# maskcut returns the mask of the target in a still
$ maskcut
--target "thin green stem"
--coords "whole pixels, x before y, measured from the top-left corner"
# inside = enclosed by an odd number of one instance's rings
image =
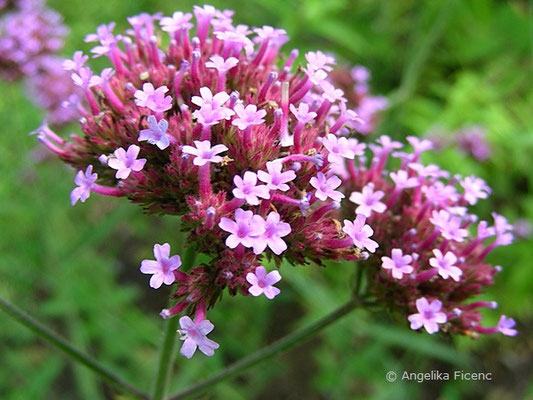
[[[176,353],[177,341],[177,336],[176,331],[178,327],[178,317],[172,317],[167,320],[165,330],[163,341],[160,348],[160,352],[158,370],[154,386],[153,395],[152,400],[162,400],[166,398],[170,376],[172,372],[172,366],[174,363]],[[183,262],[180,270],[187,271],[193,268],[196,257],[196,251],[193,246],[189,246],[183,258]]]
[[[98,375],[110,384],[127,393],[141,399],[149,399],[148,395],[144,393],[139,389],[125,381],[121,378],[88,355],[75,348],[63,338],[12,304],[0,297],[0,309],[54,347],[60,350],[77,362],[85,366]]]
[[[356,298],[354,298],[313,324],[298,330],[280,339],[227,367],[221,371],[202,381],[170,397],[169,400],[178,400],[201,393],[218,383],[239,374],[245,370],[273,357],[282,352],[302,342],[343,317],[359,306],[366,304]]]

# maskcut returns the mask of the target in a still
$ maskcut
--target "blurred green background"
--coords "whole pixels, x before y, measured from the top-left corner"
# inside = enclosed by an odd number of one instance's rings
[[[485,220],[495,208],[513,221],[519,218],[533,219],[531,159],[533,152],[533,108],[532,73],[533,35],[531,2],[516,1],[318,0],[229,0],[210,3],[219,8],[236,9],[235,22],[259,26],[268,24],[286,29],[292,39],[284,49],[331,51],[348,64],[363,64],[371,70],[373,92],[388,96],[392,103],[378,131],[399,139],[411,134],[420,136],[436,128],[445,133],[473,123],[485,127],[493,151],[491,159],[481,163],[453,148],[426,158],[457,174],[478,174],[495,190],[491,199],[480,204],[477,210]],[[140,208],[120,200],[92,196],[87,203],[71,208],[68,201],[75,173],[53,158],[45,158],[34,137],[26,135],[38,126],[43,115],[28,102],[21,84],[0,82],[0,231],[0,293],[127,378],[148,390],[154,376],[163,323],[157,313],[166,305],[168,287],[154,292],[138,269],[140,260],[151,257],[152,243],[169,242],[177,252],[182,244],[176,219],[144,216]],[[492,263],[503,265],[503,272],[484,298],[499,301],[500,310],[486,312],[486,322],[496,322],[501,312],[518,320],[520,335],[511,339],[500,335],[478,339],[456,338],[451,341],[409,331],[408,325],[394,326],[387,315],[356,312],[299,347],[214,388],[204,399],[401,399],[405,398],[480,399],[510,399],[533,398],[533,241],[521,240],[490,255]],[[331,264],[327,268],[282,266],[281,294],[274,303],[262,298],[226,298],[208,315],[217,327],[210,337],[223,345],[214,357],[178,358],[171,391],[180,390],[291,331],[321,317],[348,299],[354,264]],[[90,373],[36,339],[33,334],[0,313],[0,399],[114,399],[114,392]],[[77,49],[90,50],[83,38],[100,24],[116,20],[119,32],[127,27],[126,17],[143,12],[190,11],[194,1],[166,1],[52,0],[48,4],[62,14],[71,30],[63,55],[69,56]],[[387,371],[427,372],[433,369],[493,372],[493,382],[388,383],[384,378]]]

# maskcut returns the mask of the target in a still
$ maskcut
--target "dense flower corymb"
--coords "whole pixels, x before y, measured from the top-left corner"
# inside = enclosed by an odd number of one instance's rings
[[[182,354],[190,358],[198,346],[208,356],[219,346],[205,338],[213,326],[205,320],[206,311],[216,303],[225,289],[234,294],[275,296],[278,292],[272,285],[280,279],[275,270],[266,275],[260,264],[270,258],[278,267],[283,259],[294,264],[332,260],[380,260],[362,250],[384,256],[390,254],[390,226],[403,226],[394,219],[409,189],[418,191],[411,199],[416,206],[404,223],[421,224],[440,243],[445,235],[462,235],[463,222],[458,227],[450,209],[448,225],[439,228],[428,221],[428,214],[452,200],[467,201],[433,181],[427,184],[415,168],[401,168],[408,174],[403,185],[396,186],[382,180],[387,157],[402,145],[385,136],[370,146],[376,157],[368,171],[364,164],[365,145],[352,138],[340,137],[362,122],[355,111],[350,109],[329,75],[333,58],[320,52],[306,54],[306,67],[292,67],[298,51],[292,51],[287,60],[280,60],[280,47],[289,40],[284,30],[267,27],[252,29],[231,23],[231,13],[208,6],[194,8],[194,16],[177,12],[171,17],[143,15],[128,19],[133,29],[120,36],[113,33],[113,24],[103,25],[86,40],[99,42],[92,52],[97,56],[106,56],[113,65],[98,76],[80,62],[83,56],[79,54],[66,66],[73,68],[72,79],[83,89],[88,108],[79,108],[82,134],[65,141],[52,132],[40,133],[41,141],[64,161],[82,172],[94,168],[97,178],[85,175],[79,192],[123,196],[143,206],[147,212],[181,216],[182,228],[189,233],[187,244],[211,260],[189,271],[178,270],[176,264],[167,262],[168,253],[156,255],[156,260],[144,265],[143,272],[154,274],[154,286],[175,281],[175,306],[161,313],[166,319],[184,311],[195,318],[181,317]],[[396,243],[392,246],[413,258],[411,265],[417,275],[428,255],[414,260],[415,250]],[[357,215],[345,196],[358,191],[367,210]],[[417,149],[405,164],[414,164],[425,143],[416,143]],[[501,222],[498,237],[506,241],[506,226]],[[411,312],[415,302],[411,298],[402,305]],[[413,176],[421,182],[415,188]],[[409,282],[418,284],[418,276]],[[439,297],[431,292],[427,298]]]

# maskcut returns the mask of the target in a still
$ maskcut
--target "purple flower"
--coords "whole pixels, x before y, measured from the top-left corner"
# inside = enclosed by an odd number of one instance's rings
[[[135,97],[135,104],[140,107],[145,107],[155,112],[163,112],[170,109],[172,106],[172,97],[164,94],[168,92],[168,88],[166,86],[162,86],[156,89],[154,87],[151,83],[143,83],[143,90],[137,90],[134,95]]]
[[[499,320],[497,327],[498,331],[507,336],[516,336],[518,332],[516,329],[512,329],[514,328],[516,324],[515,320],[504,315],[502,315]]]
[[[439,211],[433,211],[430,220],[440,232],[445,239],[449,240],[453,240],[458,242],[462,242],[468,235],[468,230],[461,228],[461,217],[453,216],[448,212],[444,210]]]
[[[333,68],[329,66],[335,64],[335,58],[329,55],[327,55],[320,51],[314,52],[309,52],[305,54],[305,58],[311,68],[317,70],[321,69],[329,72],[333,70]]]
[[[449,203],[455,202],[458,198],[455,187],[451,185],[447,185],[440,181],[436,181],[431,186],[422,186],[422,191],[426,197],[432,204],[436,205],[445,206]]]
[[[179,11],[173,13],[172,17],[166,17],[162,18],[160,22],[161,28],[164,31],[171,33],[184,29],[190,29],[194,26],[189,22],[192,17],[192,13],[184,13]]]
[[[191,102],[199,107],[203,107],[207,105],[212,107],[210,108],[215,109],[222,107],[229,99],[231,97],[224,91],[213,95],[211,91],[208,87],[202,87],[199,91],[201,96],[194,96],[191,98]]]
[[[175,277],[173,271],[177,270],[182,264],[181,259],[179,255],[170,256],[170,245],[166,243],[162,245],[158,244],[154,244],[153,253],[156,260],[142,260],[140,270],[144,274],[152,274],[150,281],[150,286],[155,289],[160,288],[163,283],[166,285],[170,285],[175,282]]]
[[[389,174],[396,186],[396,188],[400,190],[412,188],[419,186],[419,182],[417,178],[413,177],[409,178],[407,171],[403,170],[399,170],[396,172],[392,172]]]
[[[307,74],[309,81],[315,85],[320,85],[322,81],[323,81],[327,78],[327,74],[324,70],[320,69],[316,70],[312,67],[314,66],[308,64],[308,67],[303,71]]]
[[[210,61],[205,63],[206,67],[209,68],[216,69],[219,73],[224,73],[235,67],[238,63],[238,59],[234,57],[230,57],[224,60],[224,58],[218,55],[213,55],[210,59]]]
[[[73,81],[76,85],[81,87],[85,89],[89,88],[93,86],[102,84],[101,77],[93,75],[93,74],[90,68],[86,67],[81,67],[77,72],[71,75]]]
[[[312,177],[310,180],[310,184],[316,189],[315,196],[319,199],[323,201],[327,200],[328,197],[337,202],[341,202],[339,201],[346,196],[342,193],[334,190],[342,184],[341,179],[335,175],[329,178],[328,178],[321,172],[319,172],[316,177]]]
[[[193,322],[190,317],[184,316],[179,319],[181,329],[177,331],[181,335],[180,340],[183,340],[184,342],[180,350],[180,353],[187,358],[191,358],[195,352],[197,348],[203,353],[208,356],[213,356],[215,349],[219,348],[219,344],[205,337],[214,329],[214,325],[208,320],[203,320],[197,323]]]
[[[433,334],[439,331],[438,324],[442,324],[447,322],[447,318],[445,313],[441,312],[442,304],[439,300],[434,300],[430,304],[426,298],[423,297],[416,300],[416,306],[419,313],[409,315],[408,319],[411,324],[410,329],[417,330],[423,326],[429,334]]]
[[[414,136],[407,136],[407,140],[411,145],[413,148],[415,155],[420,155],[422,152],[433,149],[433,142],[427,139],[419,139],[418,137]]]
[[[70,195],[71,201],[73,207],[78,201],[85,202],[90,195],[91,189],[95,183],[98,177],[97,173],[93,173],[93,166],[89,165],[85,172],[79,170],[74,180],[75,184],[79,186],[72,190]]]
[[[293,170],[289,170],[285,172],[281,172],[283,166],[281,162],[271,161],[266,163],[267,171],[269,172],[261,171],[257,172],[258,179],[265,183],[269,190],[274,190],[286,191],[291,188],[286,183],[291,181],[296,178],[296,174]]]
[[[396,248],[391,251],[392,258],[386,257],[381,257],[382,263],[382,268],[386,269],[391,270],[392,276],[396,279],[402,279],[403,274],[409,274],[413,272],[413,268],[410,264],[414,258],[410,255],[404,255],[401,249]]]
[[[359,214],[353,222],[348,220],[344,220],[343,232],[347,234],[353,241],[354,245],[361,249],[367,248],[371,253],[374,253],[379,244],[369,238],[374,234],[372,229],[369,225],[365,224],[367,218],[363,215]]]
[[[255,269],[254,273],[249,272],[246,276],[246,279],[252,286],[248,289],[249,293],[256,297],[264,294],[268,299],[272,299],[280,293],[280,289],[272,286],[281,280],[281,276],[277,270],[272,271],[267,274],[265,268],[260,266]]]
[[[463,197],[468,203],[472,205],[476,204],[478,199],[486,199],[491,191],[483,179],[473,176],[469,176],[464,178],[460,183],[464,190]]]
[[[127,151],[122,148],[118,148],[114,153],[114,157],[109,158],[108,162],[108,166],[112,168],[117,170],[116,177],[118,179],[126,179],[130,175],[131,171],[137,172],[142,170],[146,162],[146,159],[136,159],[140,151],[140,147],[136,145],[130,145]]]
[[[245,107],[241,104],[236,104],[234,108],[237,118],[233,119],[232,125],[237,126],[237,129],[244,130],[250,126],[255,125],[260,125],[265,122],[264,118],[266,114],[266,110],[257,110],[257,106],[253,104],[250,104]]]
[[[331,103],[333,103],[337,101],[337,100],[344,101],[345,101],[344,97],[344,92],[340,89],[336,88],[335,86],[330,83],[326,81],[322,81],[320,85],[323,91],[322,96],[323,98]]]
[[[260,215],[254,215],[252,211],[245,211],[239,208],[235,212],[235,221],[225,217],[221,218],[219,225],[221,229],[232,234],[226,239],[226,245],[230,248],[235,248],[240,244],[248,248],[253,247],[255,239],[260,236],[265,232],[265,221]]]
[[[511,244],[514,238],[513,235],[513,226],[509,224],[506,218],[496,213],[492,213],[495,222],[494,227],[494,231],[496,234],[496,239],[494,243],[501,246],[505,246]]]
[[[354,159],[355,155],[351,145],[347,138],[343,137],[339,138],[333,134],[329,134],[324,138],[322,139],[322,143],[329,153],[328,156],[328,161],[334,163],[341,163],[343,160],[343,158]]]
[[[438,249],[434,249],[432,253],[436,256],[434,258],[430,258],[429,263],[431,266],[438,269],[438,273],[442,278],[447,279],[450,277],[458,283],[462,274],[462,270],[455,265],[458,259],[454,253],[449,251],[445,255]]]
[[[386,205],[380,201],[384,196],[384,192],[380,191],[374,192],[374,187],[373,183],[369,183],[363,187],[362,192],[353,192],[350,196],[349,200],[354,203],[360,205],[355,209],[356,214],[361,214],[367,217],[370,217],[373,211],[379,213],[383,213],[386,209]]]
[[[220,120],[227,119],[234,115],[234,111],[222,106],[228,101],[230,97],[225,91],[213,95],[210,89],[206,87],[201,87],[200,92],[201,96],[193,96],[190,101],[200,107],[200,109],[193,112],[193,116],[195,116],[200,124],[207,126],[218,124]]]
[[[183,146],[182,151],[183,153],[190,154],[195,156],[193,163],[198,166],[202,166],[209,162],[212,163],[220,163],[223,159],[223,157],[217,155],[220,153],[227,151],[229,149],[224,145],[220,144],[212,147],[210,141],[205,140],[203,141],[194,141],[195,147],[189,146]]]
[[[254,241],[253,249],[255,254],[261,254],[267,246],[278,256],[288,248],[282,237],[287,236],[291,231],[290,224],[280,221],[280,215],[276,212],[273,211],[269,213],[265,222],[265,232]]]
[[[292,104],[290,104],[290,110],[294,115],[299,122],[305,124],[312,121],[317,115],[317,113],[315,112],[310,112],[309,110],[310,106],[306,103],[300,103],[298,109]]]
[[[265,185],[257,185],[257,177],[256,173],[250,171],[246,171],[243,178],[239,177],[241,176],[236,175],[233,180],[236,187],[232,192],[235,198],[244,199],[248,204],[253,205],[258,205],[259,201],[258,197],[265,199],[269,199],[270,195],[268,187]]]
[[[161,119],[158,123],[155,116],[151,115],[147,117],[148,127],[150,128],[141,130],[138,139],[140,141],[148,141],[149,144],[153,144],[162,150],[166,149],[169,145],[169,138],[166,132],[168,128],[168,123],[165,119]]]
[[[75,52],[74,52],[72,60],[64,60],[62,64],[63,68],[68,71],[72,70],[75,71],[79,71],[83,66],[89,57],[85,55],[84,56],[82,51],[77,51]]]

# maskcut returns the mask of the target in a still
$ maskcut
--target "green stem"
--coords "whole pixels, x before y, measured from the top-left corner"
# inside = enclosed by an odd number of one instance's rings
[[[264,361],[302,342],[338,320],[349,313],[358,306],[365,305],[358,299],[354,298],[313,324],[296,331],[280,339],[227,367],[221,371],[202,381],[170,397],[169,400],[179,400],[202,392],[220,382],[224,380],[239,374],[243,371]]]
[[[4,299],[0,297],[0,309],[20,323],[32,331],[41,338],[70,357],[75,361],[85,366],[112,385],[140,399],[149,399],[149,396],[134,386],[126,382],[88,355],[75,348],[63,338],[21,310]]]
[[[161,400],[165,399],[167,393],[169,381],[176,353],[177,341],[177,336],[176,331],[178,327],[179,318],[175,317],[167,319],[163,341],[161,345],[160,352],[158,370],[154,386],[153,395],[152,400]],[[189,245],[183,258],[183,262],[180,270],[189,271],[194,265],[196,254],[195,248]]]

